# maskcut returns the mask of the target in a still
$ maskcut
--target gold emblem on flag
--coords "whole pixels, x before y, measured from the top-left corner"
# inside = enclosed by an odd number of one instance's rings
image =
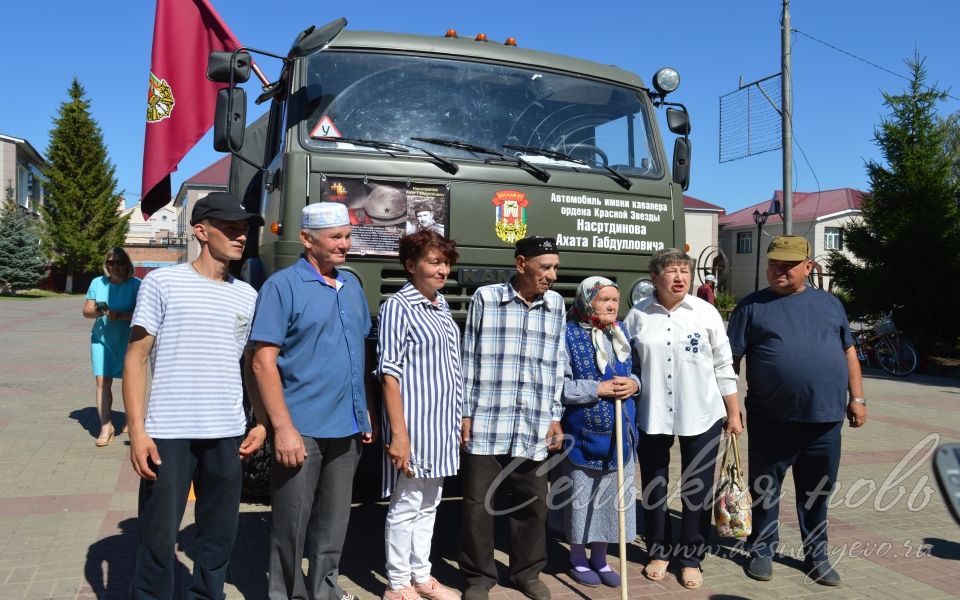
[[[148,93],[147,122],[158,122],[166,118],[171,117],[175,102],[172,90],[169,84],[152,73],[150,75]]]

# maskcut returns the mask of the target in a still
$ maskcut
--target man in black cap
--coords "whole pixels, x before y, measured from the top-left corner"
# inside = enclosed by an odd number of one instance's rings
[[[462,427],[463,523],[460,567],[468,584],[463,600],[487,600],[489,589],[497,583],[493,533],[493,506],[485,501],[491,487],[503,483],[510,492],[511,539],[509,557],[510,580],[525,596],[537,600],[548,600],[551,592],[538,578],[546,562],[546,513],[547,473],[538,471],[550,450],[559,450],[562,441],[560,396],[564,373],[563,338],[565,315],[563,297],[549,289],[557,277],[560,253],[553,238],[529,237],[517,241],[515,253],[516,273],[509,282],[480,287],[473,295],[465,324],[463,359],[465,386]]]
[[[175,545],[191,482],[195,483],[197,540],[189,598],[221,598],[237,528],[241,485],[241,460],[255,452],[264,442],[266,417],[256,394],[250,394],[259,424],[244,437],[246,427],[239,361],[247,343],[257,294],[251,286],[229,275],[229,261],[241,259],[250,224],[263,225],[261,216],[247,212],[231,194],[216,191],[197,201],[190,220],[201,251],[196,261],[151,271],[142,281],[132,319],[130,341],[124,363],[123,400],[128,420],[131,464],[141,479],[138,505],[139,537],[130,598],[170,598],[174,597]],[[147,393],[147,360],[152,371],[149,399]]]

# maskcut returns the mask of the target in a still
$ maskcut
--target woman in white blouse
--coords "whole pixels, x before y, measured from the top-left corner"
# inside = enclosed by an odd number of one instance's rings
[[[653,581],[663,580],[671,559],[681,566],[680,582],[688,589],[701,588],[703,580],[700,564],[705,554],[711,519],[711,498],[721,430],[738,435],[743,430],[737,393],[737,377],[732,367],[732,355],[721,317],[712,305],[690,294],[692,262],[688,255],[676,248],[655,252],[649,265],[656,293],[633,307],[625,321],[627,328],[632,334],[633,368],[642,381],[637,413],[640,440],[638,456],[643,489],[642,500],[645,523],[645,538],[650,559],[643,573]],[[667,492],[670,451],[675,439],[679,439],[681,458],[681,487],[682,519],[678,544],[672,541]]]

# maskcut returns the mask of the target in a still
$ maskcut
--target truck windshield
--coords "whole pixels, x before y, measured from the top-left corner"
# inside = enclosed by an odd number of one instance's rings
[[[332,141],[331,137],[363,138],[403,144],[417,143],[413,138],[448,138],[499,149],[544,167],[604,170],[603,164],[627,176],[658,178],[664,173],[653,142],[649,113],[639,90],[601,81],[543,70],[461,60],[370,52],[327,50],[308,57],[304,87],[307,103],[305,142],[310,148],[369,152],[369,148]],[[441,156],[462,160],[486,158],[457,147],[438,147],[433,150]],[[550,150],[577,159],[576,163],[551,155]]]

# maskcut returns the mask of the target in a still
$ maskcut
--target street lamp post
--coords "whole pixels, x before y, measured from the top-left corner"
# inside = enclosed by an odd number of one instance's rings
[[[753,219],[757,226],[757,237],[755,246],[756,250],[756,261],[755,284],[755,293],[759,288],[760,253],[760,240],[762,233],[762,229],[768,218],[770,213],[766,211],[762,212],[762,213],[757,210],[754,210],[753,215]]]

